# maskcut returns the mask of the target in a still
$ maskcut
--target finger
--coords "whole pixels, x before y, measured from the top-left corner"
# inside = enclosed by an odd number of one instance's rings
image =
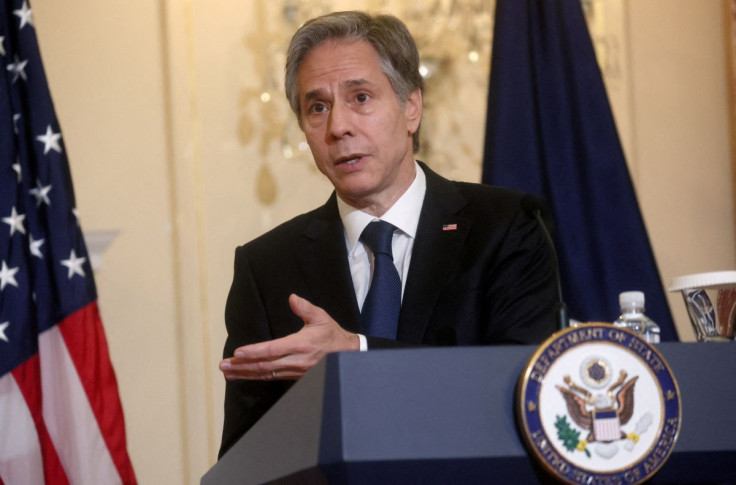
[[[222,372],[226,380],[263,380],[267,381],[276,380],[295,380],[300,378],[305,374],[307,369],[302,367],[282,366],[269,370],[264,368],[256,369],[243,369],[236,367]]]
[[[330,318],[328,314],[322,308],[315,305],[303,298],[295,294],[291,294],[289,297],[289,304],[292,312],[304,321],[305,325],[315,324],[316,323],[323,323]]]
[[[286,373],[280,374],[278,372],[276,377],[272,378],[270,374],[256,375],[244,376],[239,374],[231,373],[227,373],[223,375],[227,381],[236,381],[240,380],[251,381],[297,380],[304,376],[303,374],[291,373]]]
[[[273,353],[272,340],[264,342],[243,346],[236,349],[233,354],[233,359],[237,361],[258,361],[279,358],[279,356]]]
[[[290,294],[288,300],[291,309],[293,313],[303,320],[305,319],[308,314],[309,310],[309,306],[313,305],[307,300],[295,294]]]
[[[299,350],[299,339],[295,336],[298,334],[293,334],[288,336],[277,339],[244,346],[236,349],[234,353],[234,358],[239,361],[255,361],[274,360],[282,358],[291,354]]]
[[[319,353],[315,351],[314,346],[302,342],[303,338],[293,334],[292,336],[286,337],[280,342],[272,342],[276,350],[271,350],[267,353],[277,357],[269,358],[252,358],[253,354],[246,354],[244,358],[236,357],[221,360],[219,367],[222,372],[233,371],[244,373],[260,374],[274,370],[305,370],[316,363]]]
[[[236,359],[231,360],[226,370],[229,371],[252,375],[260,375],[274,371],[281,372],[290,372],[303,373],[317,362],[314,354],[292,354],[276,360],[270,361],[241,362]]]

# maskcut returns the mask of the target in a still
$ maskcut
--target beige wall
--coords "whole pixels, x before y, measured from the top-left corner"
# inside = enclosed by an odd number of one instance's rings
[[[287,28],[270,20],[278,16],[278,1],[133,0],[122,2],[33,0],[35,21],[50,84],[70,158],[83,225],[87,231],[113,229],[121,231],[104,256],[97,278],[100,302],[125,409],[130,452],[141,484],[195,483],[214,461],[220,434],[223,383],[216,368],[224,338],[222,315],[230,280],[234,247],[326,198],[330,188],[312,168],[306,155],[284,158],[275,126],[288,122],[290,114],[283,103],[264,105],[253,94],[269,88],[259,73],[273,58],[251,45],[269,39],[284,42]],[[675,275],[736,267],[726,97],[723,11],[721,0],[609,0],[620,14],[625,38],[622,64],[626,69],[622,90],[613,97],[629,161],[665,284]],[[473,149],[468,166],[451,167],[452,177],[478,181],[483,129],[471,132]],[[683,335],[690,337],[689,325],[678,296],[670,301]],[[276,189],[273,203],[255,187],[271,173]],[[466,102],[468,120],[482,120],[485,103]],[[335,2],[337,8],[373,5],[367,2]]]
[[[634,122],[634,140],[629,154],[639,199],[665,285],[669,285],[673,277],[701,272],[735,269],[733,187],[730,154],[731,127],[729,121],[724,6],[720,0],[697,1],[693,0],[649,0],[641,1],[627,0],[632,95],[631,106]],[[681,335],[691,337],[692,333],[681,296],[671,292],[669,300]]]

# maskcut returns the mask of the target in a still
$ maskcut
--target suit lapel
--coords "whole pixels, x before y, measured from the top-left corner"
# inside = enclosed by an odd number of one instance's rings
[[[427,180],[427,188],[414,244],[411,262],[404,293],[398,331],[398,339],[406,342],[421,343],[440,293],[459,264],[464,242],[469,232],[472,222],[457,215],[466,202],[453,183],[441,177],[422,164]]]
[[[337,208],[336,197],[334,192],[327,203],[316,211],[315,217],[308,223],[304,231],[302,242],[298,246],[296,258],[299,269],[310,293],[311,302],[327,311],[347,331],[361,332],[360,316],[349,268],[343,228]]]

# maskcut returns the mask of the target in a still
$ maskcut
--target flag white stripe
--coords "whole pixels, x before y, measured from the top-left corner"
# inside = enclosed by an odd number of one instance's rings
[[[39,335],[39,352],[40,356],[43,396],[43,416],[53,442],[70,482],[75,485],[118,484],[121,480],[102,436],[97,422],[58,326],[55,326]]]
[[[42,456],[35,425],[24,397],[12,374],[9,373],[0,378],[0,416],[4,417],[0,421],[0,476],[6,485],[43,485],[44,481]]]
[[[598,419],[594,421],[594,434],[597,441],[611,441],[620,439],[620,426],[618,418],[613,418],[609,419]]]

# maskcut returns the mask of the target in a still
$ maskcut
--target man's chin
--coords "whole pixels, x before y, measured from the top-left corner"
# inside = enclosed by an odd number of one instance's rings
[[[366,184],[344,184],[340,186],[335,185],[336,191],[343,201],[354,207],[362,208],[366,205],[370,204],[371,199],[373,199],[376,191],[375,186]]]
[[[370,174],[363,172],[355,172],[357,173],[340,174],[329,179],[338,193],[347,198],[360,198],[365,196],[369,196],[376,191],[376,184]]]

